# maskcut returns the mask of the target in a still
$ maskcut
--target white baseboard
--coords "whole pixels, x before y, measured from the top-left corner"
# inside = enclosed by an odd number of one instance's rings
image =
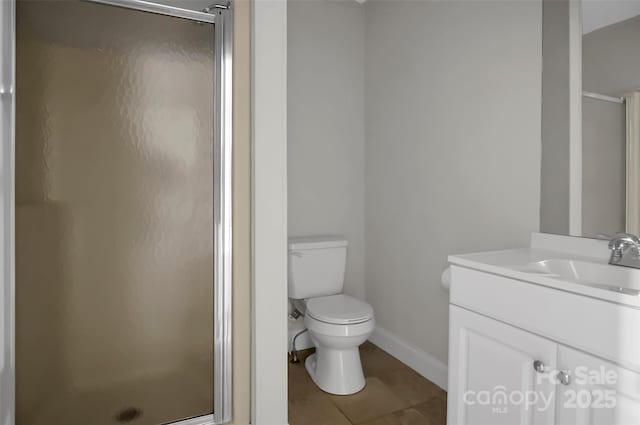
[[[446,391],[448,378],[448,369],[446,365],[428,353],[404,341],[394,334],[382,328],[376,327],[369,340],[372,343],[390,354],[411,368],[424,377],[437,385]]]

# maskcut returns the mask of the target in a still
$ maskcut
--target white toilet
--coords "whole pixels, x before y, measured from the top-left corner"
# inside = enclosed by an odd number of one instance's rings
[[[364,388],[365,382],[360,359],[359,346],[367,340],[375,326],[373,310],[369,304],[350,296],[342,294],[345,272],[348,241],[337,237],[315,237],[311,238],[289,238],[289,262],[288,293],[296,308],[305,315],[304,322],[317,351],[306,359],[305,367],[313,380],[323,391],[333,394],[344,395],[356,393]]]

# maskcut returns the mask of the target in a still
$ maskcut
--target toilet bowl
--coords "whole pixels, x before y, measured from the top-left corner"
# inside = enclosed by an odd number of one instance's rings
[[[365,380],[360,359],[359,346],[365,342],[374,330],[375,324],[372,307],[368,304],[355,298],[341,294],[308,299],[306,303],[305,325],[316,348],[316,353],[308,357],[305,363],[305,367],[315,384],[325,392],[338,395],[346,395],[355,393],[363,389],[365,385]]]

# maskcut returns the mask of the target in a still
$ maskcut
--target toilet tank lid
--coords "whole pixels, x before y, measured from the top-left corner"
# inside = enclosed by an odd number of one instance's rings
[[[311,237],[295,237],[289,238],[289,250],[325,249],[328,248],[344,247],[348,246],[348,241],[342,237],[338,236],[313,236]]]

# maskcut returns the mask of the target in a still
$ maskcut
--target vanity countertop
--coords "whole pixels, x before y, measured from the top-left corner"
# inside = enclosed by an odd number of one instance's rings
[[[565,249],[559,250],[532,247],[527,248],[493,251],[449,256],[448,260],[451,265],[459,266],[510,278],[563,291],[637,308],[640,308],[640,296],[603,288],[581,281],[566,279],[557,275],[524,271],[528,265],[542,261],[551,260],[567,260],[591,263],[613,268],[617,268],[621,266],[607,266],[608,258],[592,256],[578,255]],[[626,269],[625,273],[637,273],[640,280],[640,270],[632,269]],[[619,270],[611,270],[616,273]]]

